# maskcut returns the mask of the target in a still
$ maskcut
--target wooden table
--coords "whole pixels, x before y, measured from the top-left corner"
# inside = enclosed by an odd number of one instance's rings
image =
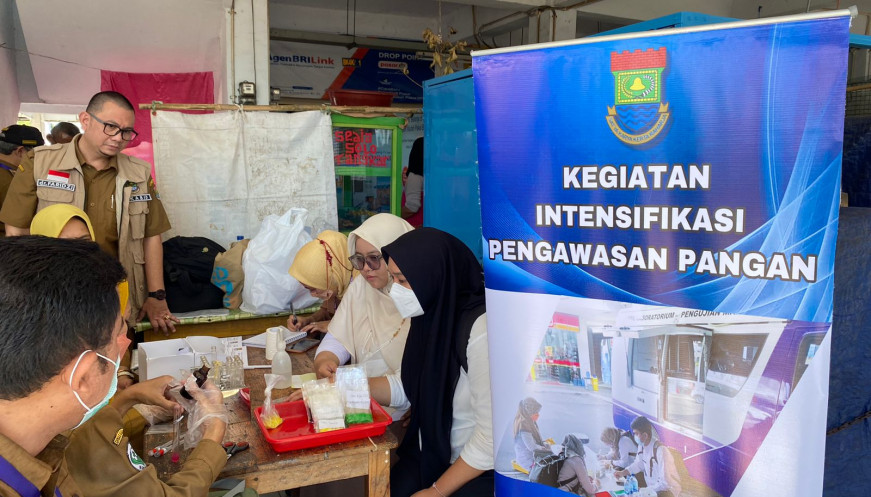
[[[383,435],[347,442],[309,449],[279,453],[275,452],[265,439],[251,413],[254,407],[262,406],[265,386],[263,376],[270,369],[254,369],[245,371],[246,385],[250,387],[252,410],[248,408],[236,394],[225,399],[229,415],[229,422],[224,441],[249,441],[250,448],[231,457],[218,478],[234,478],[246,480],[247,485],[261,494],[360,476],[368,476],[368,496],[373,497],[389,497],[390,450],[398,445],[396,437],[388,429]],[[145,457],[147,463],[153,464],[164,481],[181,467],[187,454],[182,452],[182,460],[177,464],[173,464],[168,455],[160,458]],[[313,371],[314,348],[306,354],[290,354],[293,362],[294,373]],[[158,428],[146,431],[145,444],[147,449],[168,441],[172,436],[166,432],[158,433]],[[249,361],[253,364],[265,364],[264,350],[251,348],[249,352]],[[273,398],[279,399],[290,394],[291,389],[273,390]]]

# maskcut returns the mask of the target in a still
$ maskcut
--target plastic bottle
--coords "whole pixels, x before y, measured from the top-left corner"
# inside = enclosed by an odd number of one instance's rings
[[[631,474],[625,477],[623,488],[624,490],[624,495],[628,496],[632,494],[633,492],[633,486],[631,480]]]
[[[635,494],[639,492],[639,488],[637,478],[633,475],[635,474],[631,474],[627,476],[630,481],[631,479],[632,487],[632,494]]]
[[[276,340],[276,352],[272,359],[272,373],[276,375],[281,375],[284,377],[276,383],[275,388],[282,389],[289,388],[292,384],[292,364],[290,356],[286,351],[286,344],[282,336]]]

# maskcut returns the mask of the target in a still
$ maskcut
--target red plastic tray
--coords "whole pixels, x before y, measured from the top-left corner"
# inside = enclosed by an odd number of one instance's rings
[[[255,418],[264,436],[276,452],[283,452],[320,446],[380,435],[386,431],[386,427],[392,422],[392,418],[374,399],[370,399],[370,405],[373,416],[373,422],[369,423],[354,425],[348,428],[319,433],[315,432],[313,425],[309,423],[303,400],[274,404],[279,416],[285,421],[275,429],[269,429],[264,426],[260,416],[263,408],[258,406],[255,410]]]
[[[248,387],[244,387],[239,390],[239,396],[243,403],[250,408],[250,388]]]

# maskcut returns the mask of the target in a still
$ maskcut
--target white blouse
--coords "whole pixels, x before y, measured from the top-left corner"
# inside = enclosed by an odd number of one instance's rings
[[[467,347],[468,373],[461,369],[459,378],[453,399],[453,419],[450,437],[451,447],[451,464],[460,457],[473,468],[484,471],[494,469],[491,399],[490,392],[489,361],[486,318],[486,314],[482,314],[473,325]]]

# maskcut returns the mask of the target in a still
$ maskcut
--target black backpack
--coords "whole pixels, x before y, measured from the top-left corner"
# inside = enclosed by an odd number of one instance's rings
[[[187,312],[204,309],[218,309],[223,307],[224,291],[211,283],[211,277],[216,256],[226,250],[211,239],[200,237],[182,237],[176,236],[163,243],[164,284],[167,295],[167,305],[172,312]]]
[[[560,454],[553,454],[551,450],[547,449],[536,449],[533,453],[534,464],[529,474],[529,481],[546,485],[555,488],[575,482],[570,489],[574,493],[579,485],[577,475],[565,480],[559,480],[559,474],[563,466],[566,459],[566,452],[561,450]]]

